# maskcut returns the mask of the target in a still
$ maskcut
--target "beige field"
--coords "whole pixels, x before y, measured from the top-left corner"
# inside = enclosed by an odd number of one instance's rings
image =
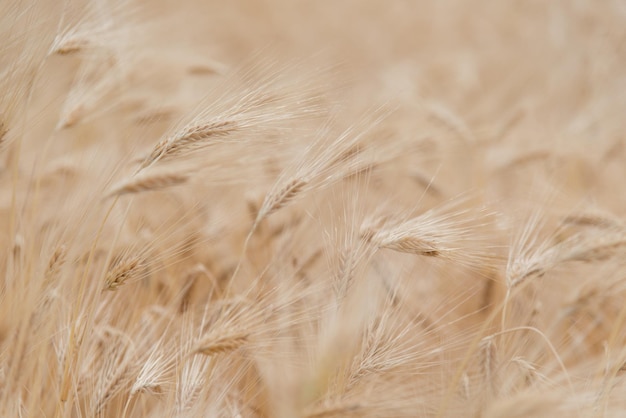
[[[396,0],[240,0],[234,1],[170,0],[2,0],[0,4],[0,417],[251,417],[262,418],[399,417],[549,417],[626,417],[626,3],[620,0]]]

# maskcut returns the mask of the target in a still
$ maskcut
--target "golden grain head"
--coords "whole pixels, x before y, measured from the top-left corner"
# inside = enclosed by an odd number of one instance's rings
[[[132,256],[120,260],[110,268],[105,277],[105,290],[116,290],[130,279],[135,278],[142,265],[140,257]]]

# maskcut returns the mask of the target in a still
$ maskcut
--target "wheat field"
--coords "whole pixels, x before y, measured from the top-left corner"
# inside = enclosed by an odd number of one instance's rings
[[[626,5],[622,0],[394,0],[233,0],[3,0],[0,4],[0,417],[227,417],[244,418],[421,417],[521,418],[526,417],[624,417],[626,413]]]

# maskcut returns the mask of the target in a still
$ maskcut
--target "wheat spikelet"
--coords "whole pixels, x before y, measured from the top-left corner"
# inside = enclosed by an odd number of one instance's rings
[[[164,376],[174,364],[174,361],[163,352],[164,349],[161,347],[162,341],[152,348],[149,355],[144,362],[130,390],[130,395],[132,396],[140,392],[156,393],[160,393],[163,385],[167,381]]]
[[[209,335],[198,342],[193,352],[209,356],[215,354],[233,351],[248,343],[250,337],[245,333],[226,333],[226,336],[217,336]]]
[[[86,115],[87,109],[84,103],[80,103],[73,107],[67,107],[64,111],[57,125],[58,130],[70,128],[74,126],[80,122]]]
[[[61,108],[56,127],[57,132],[86,123],[103,114],[107,108],[104,104],[111,106],[110,99],[120,88],[130,76],[130,67],[119,59],[132,60],[132,55],[121,57],[107,50],[97,50],[83,58],[77,74]]]
[[[202,270],[198,269],[193,269],[195,270],[188,273],[185,279],[185,283],[181,294],[179,298],[180,299],[178,311],[180,313],[186,312],[189,307],[190,303],[191,296],[197,280],[200,275],[206,269],[202,268]]]
[[[534,365],[522,357],[518,356],[511,359],[511,362],[515,364],[524,372],[524,377],[525,383],[528,387],[532,385],[537,381],[542,382],[546,382],[549,380],[544,374],[540,373]]]
[[[116,187],[110,192],[109,191],[108,196],[117,196],[125,194],[134,194],[152,191],[156,191],[161,190],[186,183],[189,179],[189,174],[170,172],[164,173],[160,173],[153,173],[134,177]]]
[[[333,290],[337,299],[340,300],[344,298],[348,291],[352,283],[353,275],[355,267],[354,255],[350,249],[342,249],[339,253],[339,271],[333,283]]]
[[[20,233],[16,233],[12,245],[11,252],[15,266],[19,268],[22,262],[25,245],[26,245],[24,235]]]
[[[580,244],[576,242],[568,248],[566,248],[561,256],[561,261],[578,261],[589,262],[601,260],[608,258],[615,254],[618,250],[626,245],[626,232],[621,228],[616,231],[608,231],[604,234],[600,236],[593,235],[589,237],[585,237]]]
[[[235,132],[239,129],[239,124],[234,120],[218,120],[213,122],[188,126],[183,129],[170,138],[166,138],[157,144],[151,153],[141,164],[140,169],[143,169],[160,160],[165,160],[209,146],[213,144],[210,140],[223,137],[231,134]]]
[[[465,400],[470,400],[471,398],[470,381],[468,374],[464,372],[461,378],[460,391]]]
[[[343,248],[339,250],[339,264],[337,273],[334,277],[332,284],[335,297],[340,301],[345,298],[352,285],[356,275],[357,267],[371,256],[374,250],[365,239],[361,238],[352,248]]]
[[[379,234],[375,236],[374,240],[380,247],[402,252],[431,257],[436,257],[440,255],[440,251],[434,241],[425,238],[412,236],[405,236],[395,237],[391,235],[386,237]]]
[[[504,166],[500,168],[502,170],[510,168],[515,168],[529,164],[534,162],[539,161],[545,160],[550,158],[554,155],[552,152],[544,150],[535,150],[537,151],[530,152],[524,155],[517,156],[510,161],[504,164]]]
[[[130,279],[136,275],[141,267],[141,258],[132,256],[130,257],[124,258],[113,265],[106,274],[104,290],[116,290]]]
[[[88,39],[79,37],[63,37],[56,40],[51,49],[51,53],[61,55],[69,55],[78,53],[90,48],[92,44]]]
[[[111,376],[107,382],[102,382],[102,387],[98,389],[101,394],[95,402],[94,415],[100,414],[106,407],[108,402],[121,391],[123,387],[129,383],[128,375],[130,374],[131,366],[127,363],[130,363],[130,359],[124,358],[122,364],[118,365],[118,370]]]
[[[258,212],[256,219],[257,224],[270,215],[288,204],[296,198],[304,189],[308,183],[305,179],[293,179],[284,186],[275,192],[272,192],[267,195],[261,207]]]
[[[423,214],[405,221],[389,220],[380,220],[375,224],[362,227],[362,235],[379,248],[386,248],[391,250],[423,256],[444,258],[472,266],[492,259],[489,246],[482,246],[485,238],[481,236],[480,229],[485,225],[478,222],[467,211],[460,209],[455,211],[453,206],[438,208],[428,211]],[[487,214],[479,214],[478,219],[486,219]]]
[[[612,228],[599,235],[595,233],[589,234],[578,234],[551,246],[546,245],[526,256],[519,256],[507,266],[507,287],[512,290],[531,278],[541,276],[551,269],[560,264],[573,261],[593,262],[611,257],[621,248],[626,245],[626,235],[622,228]]]
[[[527,280],[534,277],[539,277],[545,274],[547,270],[547,267],[552,266],[541,262],[541,260],[535,262],[535,264],[524,265],[523,263],[518,263],[507,270],[507,285],[509,289],[513,289],[519,286]]]
[[[464,141],[468,143],[477,143],[476,138],[464,121],[449,108],[441,104],[433,103],[427,106],[429,113],[433,118],[447,127],[456,134]]]
[[[223,138],[230,137],[235,142],[243,142],[255,136],[259,137],[257,132],[252,132],[249,128],[266,129],[278,122],[282,122],[316,110],[307,106],[307,100],[300,100],[295,104],[292,91],[285,95],[273,90],[272,76],[269,80],[264,80],[256,86],[248,89],[242,97],[222,97],[226,104],[218,102],[214,103],[195,117],[192,121],[157,143],[150,153],[143,161],[137,170],[139,171],[161,160],[169,160],[175,157],[184,157],[220,143],[230,143]],[[242,138],[236,138],[231,135],[248,130],[249,134]],[[298,108],[304,108],[304,112],[298,112]]]
[[[56,275],[61,267],[64,263],[66,258],[66,254],[67,250],[65,245],[59,245],[54,252],[50,258],[45,272],[45,278],[48,280]]]
[[[542,221],[537,213],[524,225],[520,235],[516,240],[510,250],[506,270],[506,285],[509,292],[522,284],[532,278],[541,276],[558,263],[560,248],[558,244],[556,245],[549,241],[538,241],[538,235]],[[565,242],[560,245],[567,245]]]
[[[220,75],[225,73],[227,69],[225,65],[221,63],[216,61],[209,62],[197,63],[189,65],[186,70],[189,74],[194,75],[200,76],[211,75]]]
[[[112,1],[106,9],[90,3],[85,4],[85,9],[80,12],[78,20],[69,25],[65,24],[59,27],[56,35],[49,49],[48,54],[69,55],[87,52],[98,48],[111,50],[120,48],[120,43],[126,41],[132,27],[137,27],[142,24],[136,18],[132,18],[127,4],[122,1],[118,2]],[[59,23],[64,23],[64,15]],[[65,9],[64,14],[70,11]]]
[[[166,121],[172,118],[176,111],[176,108],[159,108],[145,112],[138,115],[134,118],[134,122],[138,124],[148,124],[157,122]],[[137,160],[138,163],[143,164],[146,159],[145,157]]]
[[[2,120],[0,120],[0,148],[2,148],[5,144],[8,132],[9,131],[8,128]]]
[[[360,154],[363,152],[363,148],[359,144],[355,144],[341,152],[338,156],[332,159],[329,164],[331,167],[336,166],[340,167],[345,164],[356,158]]]
[[[206,383],[212,381],[213,378],[217,378],[216,374],[219,370],[219,360],[209,354],[205,355],[201,355],[195,348],[204,348],[197,343],[202,342],[208,339],[209,335],[198,338],[192,335],[196,333],[193,319],[191,316],[183,317],[182,328],[180,335],[180,343],[183,345],[176,350],[176,354],[178,358],[176,366],[176,398],[172,406],[176,416],[180,416],[184,413],[190,413],[202,390],[207,387]],[[206,317],[201,324],[202,328],[211,325],[215,325],[210,318]],[[217,339],[230,335],[227,333],[216,333],[211,335],[216,335]],[[232,331],[232,334],[235,338],[242,335]],[[216,313],[220,313],[219,307]],[[225,365],[230,364],[225,361]]]
[[[279,178],[265,198],[256,218],[255,227],[268,216],[285,206],[306,190],[321,189],[354,174],[371,168],[371,162],[365,162],[358,159],[363,150],[361,143],[365,135],[382,117],[363,127],[363,132],[355,132],[356,127],[351,127],[338,136],[327,139],[325,130],[319,133],[317,138],[306,148],[305,152],[283,171]]]
[[[136,368],[134,361],[136,357],[135,347],[131,343],[129,337],[119,330],[111,328],[100,330],[105,334],[100,337],[100,346],[93,367],[98,372],[94,375],[93,370],[85,376],[86,382],[79,384],[79,386],[93,382],[95,386],[92,394],[93,408],[94,415],[98,415],[102,413],[114,397],[123,391],[129,385]]]
[[[587,213],[571,214],[563,218],[563,223],[572,225],[591,226],[601,228],[616,228],[623,227],[623,223],[618,219],[607,214],[588,212]]]
[[[488,397],[493,397],[497,396],[498,387],[497,372],[498,363],[497,362],[496,347],[491,336],[481,340],[480,351],[480,357],[481,365],[480,365]]]

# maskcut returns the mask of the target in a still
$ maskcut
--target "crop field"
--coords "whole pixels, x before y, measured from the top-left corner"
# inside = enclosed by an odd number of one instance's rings
[[[300,418],[360,417],[477,418],[617,418],[626,416],[626,1],[616,0],[0,0],[0,417],[102,418],[163,417]]]

